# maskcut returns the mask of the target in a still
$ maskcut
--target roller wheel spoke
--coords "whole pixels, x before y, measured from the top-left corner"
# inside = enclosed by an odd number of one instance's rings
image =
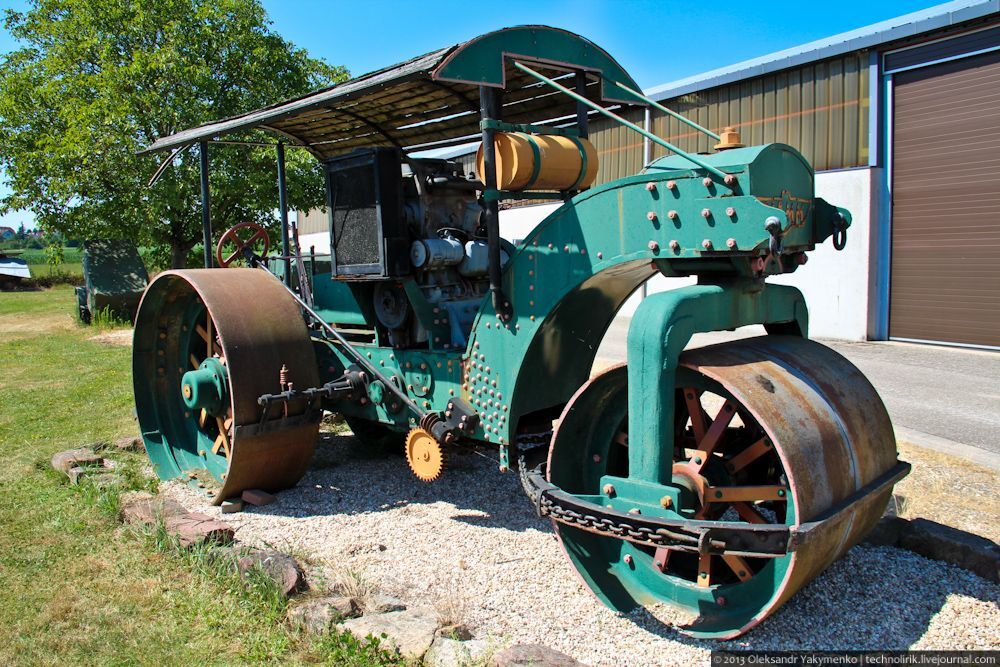
[[[767,519],[756,509],[751,505],[745,502],[736,502],[731,505],[743,521],[750,523],[761,524],[768,523]]]
[[[702,392],[700,390],[690,387],[682,389],[684,395],[685,401],[691,421],[695,442],[699,443],[703,441],[705,437],[707,429],[707,416],[700,401]]]
[[[769,438],[762,437],[744,450],[730,459],[726,464],[726,469],[730,474],[734,474],[738,473],[765,454],[773,450]]]
[[[735,555],[726,554],[721,557],[724,562],[732,571],[740,581],[748,581],[751,577],[752,570],[746,560],[742,557]]]

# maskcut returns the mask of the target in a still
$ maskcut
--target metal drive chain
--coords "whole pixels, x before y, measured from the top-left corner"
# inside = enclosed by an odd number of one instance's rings
[[[699,543],[699,536],[680,534],[662,529],[654,529],[644,526],[639,526],[612,516],[600,516],[596,514],[584,514],[558,504],[541,489],[537,488],[531,483],[524,456],[519,455],[519,476],[525,492],[534,505],[539,516],[547,516],[560,523],[576,527],[589,532],[596,533],[639,544],[657,547],[677,547],[683,545],[695,551]],[[540,475],[540,470],[536,469],[535,473]]]

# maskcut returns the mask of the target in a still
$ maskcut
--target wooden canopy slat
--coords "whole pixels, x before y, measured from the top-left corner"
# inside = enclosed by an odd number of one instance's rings
[[[512,58],[523,58],[560,79],[567,69],[588,71],[587,97],[599,103],[619,104],[621,91],[608,81],[621,81],[636,85],[618,64],[595,45],[574,34],[542,26],[521,26],[491,33],[307,95],[238,116],[183,131],[156,141],[145,152],[176,148],[259,127],[305,146],[322,160],[365,146],[399,146],[409,149],[431,145],[454,145],[475,138],[479,131],[478,108],[480,83],[503,88],[503,120],[520,124],[575,114],[575,101],[560,93],[556,93],[512,66],[510,53],[524,54]]]

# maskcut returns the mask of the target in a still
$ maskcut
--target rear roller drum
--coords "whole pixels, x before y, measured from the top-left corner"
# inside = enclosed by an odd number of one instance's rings
[[[138,420],[153,467],[161,479],[186,477],[201,485],[213,486],[210,477],[222,485],[208,490],[216,504],[251,487],[274,491],[295,485],[305,471],[315,447],[320,413],[305,415],[305,406],[272,408],[264,422],[257,400],[261,394],[281,392],[283,379],[303,388],[319,386],[315,353],[299,308],[276,279],[257,269],[168,271],[159,275],[146,289],[137,315],[133,355],[133,374]]]
[[[887,412],[873,387],[849,361],[822,345],[798,337],[768,336],[684,352],[676,376],[674,452],[671,479],[664,484],[629,478],[629,448],[658,446],[628,432],[627,369],[622,365],[597,376],[579,390],[563,412],[549,454],[548,479],[562,489],[618,509],[662,517],[795,526],[815,518],[896,465],[895,441]],[[685,612],[681,630],[695,637],[732,638],[755,626],[870,531],[883,512],[892,487],[866,498],[837,520],[821,524],[813,538],[791,553],[777,558],[753,558],[729,554],[711,555],[642,546],[558,523],[553,524],[571,563],[601,600],[619,611],[662,603],[678,606]]]

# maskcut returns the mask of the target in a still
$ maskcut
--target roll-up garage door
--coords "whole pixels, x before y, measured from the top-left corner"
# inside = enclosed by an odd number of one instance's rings
[[[1000,346],[1000,51],[993,52],[897,73],[893,78],[892,181],[893,193],[889,327],[889,337],[984,346]]]

